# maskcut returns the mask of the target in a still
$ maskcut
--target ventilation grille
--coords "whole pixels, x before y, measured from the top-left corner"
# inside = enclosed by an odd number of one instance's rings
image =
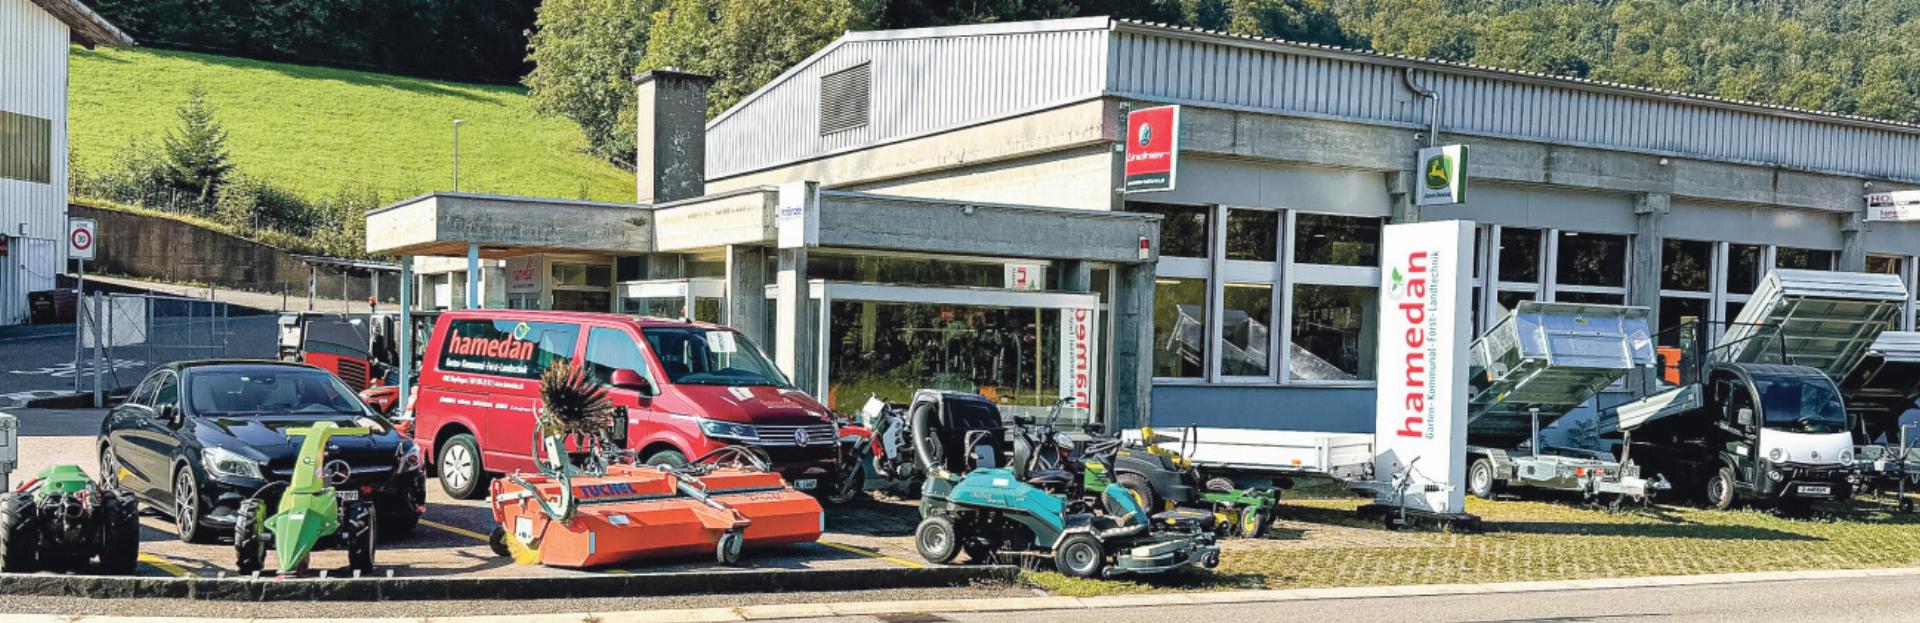
[[[869,123],[871,75],[869,62],[826,75],[821,78],[819,131],[822,136],[865,126]]]

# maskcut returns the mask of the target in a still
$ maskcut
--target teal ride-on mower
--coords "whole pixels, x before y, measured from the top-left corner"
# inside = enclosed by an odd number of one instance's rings
[[[1000,555],[1049,557],[1063,574],[1085,578],[1159,573],[1193,565],[1216,568],[1221,553],[1214,543],[1211,514],[1180,509],[1150,516],[1122,486],[1112,484],[1099,494],[1097,507],[1077,492],[1053,493],[1041,486],[1053,487],[1072,479],[1064,470],[1048,469],[1036,474],[1020,466],[955,469],[954,460],[975,463],[990,455],[977,450],[1004,442],[987,438],[999,431],[935,431],[933,425],[941,411],[998,409],[983,397],[965,394],[922,391],[915,400],[938,400],[940,409],[912,409],[916,455],[924,458],[927,477],[922,489],[922,520],[916,531],[916,548],[929,563],[948,564],[964,551],[970,562],[981,562]],[[959,448],[938,448],[934,444],[960,439]]]
[[[137,503],[130,493],[108,489],[90,479],[80,467],[72,465],[51,466],[0,499],[0,572],[79,571],[97,557],[99,573],[118,575],[133,575],[138,561],[140,540]]]
[[[269,485],[239,505],[234,536],[237,570],[246,575],[263,569],[268,546],[274,548],[279,576],[294,576],[307,569],[311,552],[329,544],[347,550],[351,571],[372,572],[377,538],[377,522],[374,502],[357,499],[360,492],[333,488],[348,477],[343,461],[326,461],[325,454],[331,437],[369,435],[370,429],[362,427],[341,427],[331,422],[319,422],[310,427],[285,429],[287,437],[302,439],[292,476],[271,516],[263,498],[277,484]]]

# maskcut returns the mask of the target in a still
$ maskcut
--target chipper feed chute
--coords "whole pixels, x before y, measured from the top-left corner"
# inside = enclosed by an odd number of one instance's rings
[[[1769,272],[1738,316],[1717,341],[1713,356],[1720,361],[1747,363],[1789,363],[1817,368],[1833,379],[1844,379],[1852,372],[1881,333],[1889,328],[1910,297],[1898,275],[1779,269]]]
[[[1544,427],[1590,400],[1602,388],[1619,379],[1636,367],[1653,365],[1654,351],[1648,325],[1648,310],[1640,307],[1542,302],[1524,302],[1471,346],[1472,393],[1469,402],[1468,436],[1474,445],[1516,444],[1533,436],[1533,409],[1538,409],[1539,427]]]

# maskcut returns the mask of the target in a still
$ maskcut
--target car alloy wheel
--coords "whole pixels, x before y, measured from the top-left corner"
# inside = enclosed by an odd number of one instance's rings
[[[194,485],[191,470],[181,469],[177,476],[173,491],[175,500],[174,516],[177,530],[182,539],[191,539],[199,530],[198,526],[197,491]]]

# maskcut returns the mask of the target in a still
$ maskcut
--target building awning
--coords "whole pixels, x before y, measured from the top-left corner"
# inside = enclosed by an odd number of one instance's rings
[[[394,263],[325,256],[303,255],[296,254],[290,257],[313,268],[323,268],[340,272],[351,273],[361,273],[400,272],[400,266]]]
[[[69,27],[72,41],[88,48],[99,46],[127,46],[136,44],[133,39],[114,25],[77,0],[31,0],[39,7]]]
[[[479,245],[482,257],[495,259],[545,252],[579,252],[625,254],[645,253],[651,246],[653,209],[641,205],[527,197],[454,193],[432,193],[380,208],[367,214],[367,249],[370,254],[408,256],[466,256],[469,244]]]

